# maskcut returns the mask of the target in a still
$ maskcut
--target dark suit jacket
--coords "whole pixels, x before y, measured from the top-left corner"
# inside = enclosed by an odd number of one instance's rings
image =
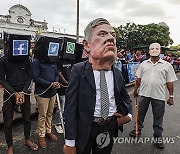
[[[96,101],[96,89],[93,71],[91,64],[87,61],[76,64],[74,64],[72,70],[70,78],[68,83],[68,87],[66,92],[65,115],[65,139],[72,140],[76,140],[76,146],[78,154],[82,152],[86,144],[91,131],[92,123]],[[131,100],[125,88],[122,75],[120,71],[117,68],[113,67],[112,68],[114,79],[114,87],[115,101],[117,106],[118,112],[119,112],[124,115],[128,115],[126,114],[130,113],[132,114],[132,105]],[[118,133],[118,128],[117,130],[117,135]]]

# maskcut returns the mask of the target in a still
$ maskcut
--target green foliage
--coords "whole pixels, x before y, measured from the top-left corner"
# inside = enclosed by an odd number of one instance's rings
[[[166,54],[171,54],[173,56],[177,56],[177,54],[180,58],[180,51],[166,51],[165,54],[168,55]]]
[[[178,46],[170,46],[170,50],[179,51],[180,51],[180,45],[176,45]]]
[[[166,26],[158,24],[154,24],[154,23],[146,25],[137,25],[134,23],[127,23],[125,26],[121,25],[115,29],[117,37],[117,46],[120,48],[132,49],[136,47],[147,46],[152,43],[155,42],[157,42],[161,44],[161,46],[167,46],[173,43],[173,41],[170,37],[169,34],[170,34],[168,25]]]

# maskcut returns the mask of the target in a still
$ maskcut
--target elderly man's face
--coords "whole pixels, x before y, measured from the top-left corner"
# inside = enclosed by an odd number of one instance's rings
[[[92,32],[92,36],[91,40],[87,43],[86,48],[86,50],[90,52],[90,55],[93,59],[98,60],[104,60],[111,61],[116,58],[117,52],[116,41],[116,37],[115,32],[112,26],[105,24],[101,25],[100,25],[94,28]]]

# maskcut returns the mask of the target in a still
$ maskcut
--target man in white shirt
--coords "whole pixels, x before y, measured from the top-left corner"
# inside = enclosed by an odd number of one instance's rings
[[[165,61],[160,58],[160,51],[161,47],[159,43],[152,43],[149,48],[150,59],[143,61],[140,65],[136,73],[137,80],[136,81],[136,85],[134,91],[134,97],[140,96],[139,97],[138,112],[138,124],[139,134],[140,136],[143,126],[144,119],[150,103],[151,103],[152,107],[153,117],[153,124],[154,134],[153,134],[156,140],[161,139],[162,139],[163,127],[162,129],[163,122],[163,118],[165,109],[166,93],[166,86],[169,92],[169,97],[167,101],[168,106],[169,105],[173,105],[174,104],[173,95],[174,88],[173,87],[173,82],[177,80],[174,70],[171,64]],[[165,147],[164,146],[163,142],[157,142],[156,145],[159,148],[163,149]],[[132,130],[129,135],[133,137],[137,136],[135,130]]]
[[[107,20],[102,18],[98,18],[90,22],[87,26],[85,30],[85,34],[84,47],[89,56],[88,61],[83,62],[73,65],[71,75],[68,84],[69,84],[66,93],[65,112],[64,110],[65,120],[65,139],[64,154],[90,154],[91,152],[94,154],[110,154],[112,149],[113,143],[113,137],[118,135],[118,126],[122,131],[122,125],[131,121],[132,113],[132,104],[129,96],[125,88],[122,75],[120,71],[113,66],[113,62],[117,55],[116,38],[115,32],[113,28]],[[105,79],[100,76],[104,71]],[[106,88],[102,88],[105,84],[106,81]],[[102,79],[104,83],[102,87]],[[106,91],[106,96],[102,95],[105,93]]]

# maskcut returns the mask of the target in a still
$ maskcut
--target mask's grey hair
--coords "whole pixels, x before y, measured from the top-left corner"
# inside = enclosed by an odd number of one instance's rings
[[[99,18],[95,19],[88,24],[84,31],[85,39],[86,40],[90,41],[92,37],[92,31],[95,27],[103,24],[107,24],[110,25],[110,24],[106,19],[102,18]]]
[[[161,45],[158,43],[152,43],[151,45],[150,43],[149,49],[153,48],[151,47],[155,45],[159,47],[159,49],[161,49]]]

